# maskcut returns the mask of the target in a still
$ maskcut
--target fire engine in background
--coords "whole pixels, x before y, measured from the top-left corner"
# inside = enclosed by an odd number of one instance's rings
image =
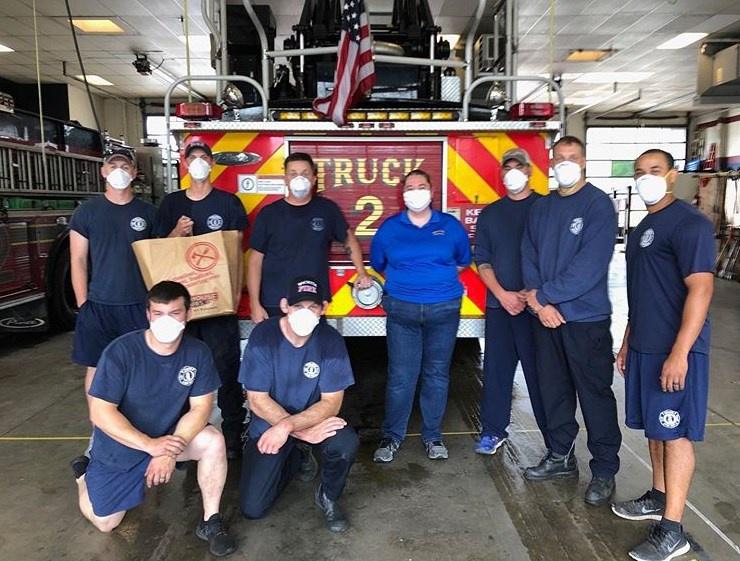
[[[12,97],[0,93],[0,332],[35,331],[47,330],[51,324],[58,329],[71,329],[74,325],[77,309],[71,284],[68,222],[75,208],[82,200],[103,192],[100,170],[105,146],[119,143],[110,139],[104,139],[99,132],[71,123],[48,118],[41,120],[38,115],[15,110]],[[42,145],[42,122],[44,132]]]
[[[342,2],[307,1],[300,23],[293,28],[298,34],[286,43],[287,51],[273,51],[274,22],[267,6],[253,6],[246,0],[243,6],[228,6],[228,43],[215,46],[222,51],[228,45],[229,56],[216,62],[217,73],[226,78],[230,63],[235,74],[220,99],[224,112],[211,104],[188,103],[179,105],[176,113],[184,120],[171,125],[181,147],[197,139],[211,146],[216,164],[210,177],[216,187],[239,195],[252,222],[263,207],[284,195],[283,160],[290,152],[308,152],[318,165],[318,195],[333,199],[342,209],[367,258],[370,241],[383,220],[400,211],[398,189],[403,175],[418,167],[431,174],[434,207],[458,217],[473,241],[477,217],[483,207],[506,194],[501,179],[501,155],[515,146],[525,149],[532,158],[531,186],[539,193],[547,193],[549,142],[561,127],[559,122],[547,120],[554,113],[552,104],[502,104],[498,109],[470,107],[470,94],[478,83],[493,82],[502,89],[517,77],[503,76],[480,78],[473,82],[471,65],[442,59],[449,55],[449,44],[437,39],[440,29],[434,26],[426,0],[402,4],[417,4],[427,9],[394,10],[389,26],[372,26],[378,81],[370,99],[350,111],[345,127],[319,119],[311,109],[311,98],[329,91],[336,61],[328,51],[338,43]],[[339,247],[330,254],[331,303],[326,317],[344,336],[385,336],[385,317],[379,303],[381,290],[357,292],[352,284],[357,272]],[[464,288],[459,337],[482,337],[484,328],[485,288],[473,267],[460,273]],[[277,67],[273,84],[267,80],[268,66],[258,61],[288,55],[296,85],[287,82],[288,67]],[[169,124],[169,96],[178,83],[210,77],[185,77],[171,86],[164,102]],[[241,319],[249,318],[248,299],[245,294],[239,310]],[[189,187],[187,167],[180,163],[181,187]],[[242,99],[257,91],[257,103],[247,108]],[[465,79],[449,75],[453,66],[464,67]],[[469,48],[483,10],[479,9],[468,43]],[[242,337],[247,337],[253,324],[242,321]],[[252,52],[246,43],[261,38]]]

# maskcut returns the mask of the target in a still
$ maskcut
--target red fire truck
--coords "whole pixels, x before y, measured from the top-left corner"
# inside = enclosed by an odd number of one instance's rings
[[[69,122],[65,122],[15,110],[11,97],[0,93],[0,221],[0,332],[35,331],[48,329],[50,324],[61,329],[70,329],[75,323],[76,307],[69,274],[70,266],[68,232],[68,222],[77,204],[82,200],[102,191],[99,169],[103,153],[103,140],[98,132]],[[42,122],[44,132],[42,145]]]

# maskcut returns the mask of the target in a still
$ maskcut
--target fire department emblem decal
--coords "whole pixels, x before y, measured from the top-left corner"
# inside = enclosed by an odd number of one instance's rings
[[[181,385],[186,386],[191,386],[196,378],[197,368],[190,366],[184,366],[179,372],[178,376],[178,380]]]
[[[320,366],[315,362],[312,361],[305,363],[303,369],[303,373],[306,378],[313,379],[319,375],[320,371]]]
[[[670,409],[666,409],[659,413],[659,421],[661,425],[665,428],[669,429],[673,429],[679,426],[681,419],[679,412]]]
[[[578,235],[582,231],[583,227],[583,217],[578,217],[573,219],[569,227],[569,231],[574,235]]]
[[[655,235],[653,228],[649,228],[644,231],[640,239],[640,247],[645,248],[649,246],[653,243]]]
[[[130,223],[130,227],[135,231],[140,232],[145,230],[147,226],[147,222],[144,218],[140,217],[136,217],[131,219]]]
[[[324,223],[324,219],[320,217],[316,217],[311,219],[311,226],[312,230],[317,231],[323,231],[325,226]]]
[[[218,230],[222,228],[223,224],[223,219],[219,214],[214,214],[209,216],[207,220],[207,226],[212,230]]]

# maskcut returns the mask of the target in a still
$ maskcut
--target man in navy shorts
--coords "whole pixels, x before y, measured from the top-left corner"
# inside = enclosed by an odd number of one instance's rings
[[[306,482],[314,478],[318,469],[310,445],[316,445],[322,457],[320,482],[315,492],[315,503],[324,516],[328,529],[333,532],[344,532],[350,525],[338,503],[359,446],[357,433],[338,415],[343,402],[344,390],[354,383],[353,373],[344,341],[339,333],[320,318],[328,307],[320,282],[314,277],[300,277],[293,281],[287,297],[280,300],[284,317],[272,317],[258,324],[251,333],[242,364],[239,379],[245,387],[253,414],[243,458],[240,487],[241,510],[245,517],[255,519],[263,517],[294,476]]]
[[[666,561],[689,551],[690,546],[683,532],[681,522],[695,464],[693,441],[703,441],[708,395],[710,325],[707,312],[712,298],[715,249],[713,228],[709,220],[694,207],[673,197],[671,191],[677,176],[672,155],[661,150],[651,149],[639,156],[635,162],[636,190],[647,206],[648,214],[630,235],[627,246],[627,280],[629,321],[617,359],[617,368],[626,378],[626,423],[629,428],[643,429],[648,440],[653,473],[652,488],[639,498],[612,504],[614,514],[629,520],[653,519],[661,522],[652,528],[646,541],[628,553],[636,561]]]
[[[75,211],[70,224],[71,279],[79,311],[76,324],[72,356],[74,362],[87,367],[84,385],[86,396],[95,373],[97,364],[103,350],[114,339],[133,330],[145,328],[147,324],[144,302],[146,291],[131,244],[136,241],[152,237],[156,212],[154,206],[135,197],[131,183],[136,174],[136,165],[130,152],[124,149],[117,149],[105,157],[101,172],[106,182],[106,189],[103,195],[85,202]],[[80,456],[71,462],[77,476],[83,473],[88,460],[87,456]]]
[[[210,351],[204,343],[183,333],[190,314],[190,295],[183,285],[168,280],[153,286],[146,298],[149,329],[133,331],[113,341],[103,352],[89,392],[90,412],[95,428],[91,457],[86,473],[77,478],[80,510],[100,531],[109,532],[119,526],[127,511],[144,502],[146,488],[167,484],[172,476],[177,462],[192,460],[198,462],[197,477],[202,497],[204,514],[195,531],[197,537],[208,542],[210,552],[219,557],[235,552],[236,544],[226,531],[219,511],[220,500],[227,473],[227,464],[223,435],[207,423],[213,405],[214,393],[220,384]]]
[[[215,188],[210,180],[213,157],[211,149],[207,144],[193,140],[185,149],[184,153],[191,181],[190,187],[171,193],[161,203],[157,218],[157,235],[161,237],[172,237],[200,235],[217,231],[237,231],[242,235],[248,224],[246,212],[239,198],[234,194]],[[242,391],[237,379],[240,359],[240,335],[237,315],[233,314],[194,321],[188,325],[188,333],[206,343],[211,350],[222,384],[218,394],[218,404],[223,419],[222,429],[226,442],[229,459],[239,458],[242,450],[242,435],[246,414]],[[239,279],[242,265],[240,261]]]

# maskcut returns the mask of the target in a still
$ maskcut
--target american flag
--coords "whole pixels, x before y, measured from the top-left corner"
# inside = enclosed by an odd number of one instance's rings
[[[347,110],[372,90],[376,80],[372,51],[372,38],[367,14],[363,0],[346,0],[342,12],[342,29],[338,49],[338,58],[334,81],[334,88],[331,95],[313,100],[313,107],[316,112],[325,117],[330,117],[338,125],[344,125]]]

